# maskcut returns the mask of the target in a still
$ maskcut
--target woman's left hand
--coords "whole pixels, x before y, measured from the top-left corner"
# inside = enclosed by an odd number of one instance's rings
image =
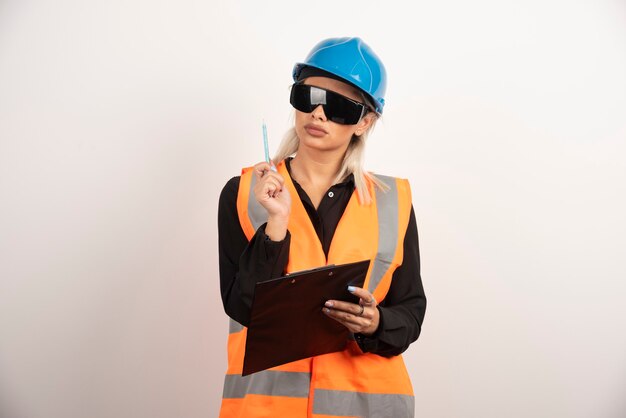
[[[353,333],[360,333],[366,335],[372,335],[378,328],[380,318],[378,309],[376,308],[377,303],[372,294],[366,290],[358,287],[350,287],[349,289],[354,295],[359,297],[360,299],[358,304],[348,302],[333,300],[326,301],[323,311],[326,315],[334,319],[344,325]]]

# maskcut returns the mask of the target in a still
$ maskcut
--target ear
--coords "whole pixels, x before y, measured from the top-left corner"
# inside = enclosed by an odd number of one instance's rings
[[[355,135],[359,136],[361,135],[369,129],[372,125],[377,116],[374,112],[369,112],[357,123],[355,131]]]

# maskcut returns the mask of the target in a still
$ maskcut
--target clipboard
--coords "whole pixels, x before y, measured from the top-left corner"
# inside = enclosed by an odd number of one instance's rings
[[[370,264],[370,259],[358,262],[338,265],[330,265],[289,274],[279,278],[257,283],[252,304],[250,323],[248,327],[242,376],[294,361],[314,356],[344,350],[350,333],[347,328],[322,312],[324,304],[329,299],[340,300],[357,303],[359,299],[347,290],[347,286],[362,287]]]

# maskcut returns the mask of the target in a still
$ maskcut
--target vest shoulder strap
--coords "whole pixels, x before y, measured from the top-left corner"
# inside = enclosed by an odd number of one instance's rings
[[[386,191],[376,187],[374,191],[378,216],[378,227],[379,231],[378,238],[378,251],[373,265],[370,279],[368,285],[368,291],[373,292],[379,301],[384,298],[391,282],[391,276],[395,268],[390,267],[402,264],[404,241],[409,221],[412,204],[410,186],[408,180],[384,175],[375,176],[390,188]]]

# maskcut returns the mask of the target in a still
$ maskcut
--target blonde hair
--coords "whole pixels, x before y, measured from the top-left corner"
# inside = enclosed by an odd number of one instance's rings
[[[367,131],[359,136],[353,135],[344,156],[339,170],[333,182],[335,184],[340,182],[351,174],[353,174],[358,198],[361,204],[370,204],[372,197],[368,185],[369,184],[382,190],[386,191],[390,188],[373,174],[364,170],[363,165],[365,147],[365,143],[370,133],[373,129],[378,119],[378,115],[376,115]],[[299,140],[294,126],[285,133],[273,161],[277,163],[297,153],[299,145]]]

